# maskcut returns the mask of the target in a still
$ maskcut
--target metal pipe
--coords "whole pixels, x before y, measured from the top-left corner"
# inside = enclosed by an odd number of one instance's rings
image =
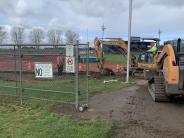
[[[40,100],[38,101],[42,100],[41,101],[56,102],[58,103],[69,104],[74,105],[74,103],[69,101],[67,102],[62,101],[58,100],[54,100],[43,98],[29,97],[31,96],[27,97],[29,96],[23,96],[23,98],[31,99],[36,100]],[[17,95],[7,94],[0,94],[2,96],[7,96],[19,98],[18,97]]]
[[[17,79],[17,62],[16,64],[17,60],[17,58],[16,54],[17,56],[16,51],[16,46],[14,44],[14,69],[15,73],[14,71],[15,75],[16,83],[15,81],[16,85],[15,83],[16,89],[16,94],[18,94],[18,91],[17,86],[18,88]]]
[[[87,79],[86,82],[87,80],[86,84],[87,82],[86,86],[87,84],[86,95],[86,103],[89,104],[89,43],[88,41],[87,50],[87,63],[86,61],[87,65],[86,64],[87,68],[86,75]]]
[[[128,29],[128,49],[127,64],[127,72],[126,79],[126,83],[129,83],[129,71],[130,73],[129,68],[130,64],[129,66],[130,62],[130,53],[131,39],[131,33],[132,19],[132,0],[129,0],[129,14]]]
[[[78,102],[79,96],[79,76],[78,72],[79,74],[78,69],[78,58],[79,54],[78,56],[79,52],[78,54],[79,41],[77,41],[77,46],[75,46],[75,71],[76,79],[75,77],[76,81],[76,86],[75,87],[76,91],[74,92],[76,92],[75,103],[76,109],[78,109],[79,100]]]
[[[19,53],[19,81],[20,87],[19,92],[20,90],[20,94],[21,106],[23,103],[23,99],[22,98],[23,94],[22,91],[23,93],[22,89],[23,91],[22,86],[22,54],[21,47],[22,46],[18,45]]]
[[[18,44],[16,45],[24,46],[31,46],[35,47],[38,46],[44,46],[48,47],[49,46],[53,48],[53,46],[58,46],[62,48],[62,47],[65,48],[66,46],[66,44],[29,44],[23,43],[25,44]],[[0,44],[0,46],[5,47],[10,47],[15,45],[16,44]],[[86,46],[86,44],[85,43],[81,43],[79,44],[71,44],[71,45],[78,46],[76,45],[82,46]],[[70,45],[70,44],[69,44],[69,45]]]

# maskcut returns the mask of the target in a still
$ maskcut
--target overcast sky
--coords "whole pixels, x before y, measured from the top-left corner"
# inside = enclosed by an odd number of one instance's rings
[[[5,25],[9,26],[18,25],[23,25],[30,28],[37,26],[42,27],[46,30],[49,28],[58,28],[64,31],[70,29],[72,29],[78,32],[82,35],[83,39],[85,39],[87,30],[88,28],[90,39],[96,36],[101,37],[101,25],[104,23],[106,27],[105,36],[108,37],[121,37],[126,38],[127,34],[128,18],[128,0],[0,0],[0,25]],[[184,15],[183,17],[184,9],[184,0],[133,0],[133,16],[132,31],[133,35],[145,37],[158,37],[158,29],[160,28],[162,32],[161,38],[165,40],[179,37],[183,37],[184,33]]]

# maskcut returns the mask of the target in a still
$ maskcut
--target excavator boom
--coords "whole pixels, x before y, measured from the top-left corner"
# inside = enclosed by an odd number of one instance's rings
[[[109,46],[109,47],[112,46],[118,48],[118,50],[119,52],[121,48],[122,52],[121,51],[122,56],[126,57],[127,55],[128,45],[120,38],[114,38],[102,39],[104,40],[96,38],[95,38],[94,42],[94,46],[95,48],[96,54],[98,61],[98,66],[99,70],[103,75],[104,70],[104,66],[105,62],[103,54],[103,50],[102,45]],[[135,67],[137,63],[136,62],[136,57],[133,55],[131,55],[130,64],[131,62],[130,66],[133,67]]]

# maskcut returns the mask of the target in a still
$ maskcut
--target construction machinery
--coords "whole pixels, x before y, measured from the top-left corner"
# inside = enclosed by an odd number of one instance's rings
[[[143,74],[144,70],[149,67],[151,68],[155,65],[153,63],[152,65],[153,58],[154,60],[154,55],[148,52],[148,51],[151,47],[151,43],[157,44],[156,45],[159,50],[161,48],[159,43],[160,41],[160,39],[156,38],[142,38],[142,42],[141,45],[145,45],[147,46],[147,50],[145,51],[141,49],[143,48],[138,48],[139,52],[140,51],[139,55],[137,59],[137,64],[136,68],[132,69],[131,75],[134,77],[137,77],[137,75],[141,76],[142,79],[142,77],[145,78],[145,76]],[[141,58],[142,58],[145,57],[146,59],[146,61],[142,61]],[[159,54],[159,51],[158,52]]]
[[[166,43],[165,43],[162,49],[157,51],[158,52],[154,55],[153,53],[146,52],[142,52],[139,56],[137,60],[134,55],[131,55],[131,59],[130,66],[132,70],[133,68],[133,72],[137,72],[137,70],[142,70],[140,71],[144,73],[144,78],[148,80],[148,89],[152,97],[155,102],[168,101],[173,97],[177,96],[184,95],[184,40],[179,39],[177,40],[170,41]],[[98,66],[103,73],[104,67],[103,49],[102,45],[105,45],[110,47],[115,46],[120,49],[117,51],[121,51],[122,55],[126,57],[127,51],[127,45],[123,40],[119,38],[113,39],[108,39],[100,40],[96,38],[94,42],[97,59],[99,60]],[[155,42],[158,42],[160,40],[155,39]]]
[[[144,69],[144,75],[148,80],[148,89],[154,101],[158,102],[165,101],[169,101],[171,97],[177,96],[184,95],[184,40],[179,39],[177,40],[171,41],[164,44],[163,48],[160,52],[159,50],[156,55],[152,55],[151,53],[145,53],[139,56],[138,65],[140,67]]]
[[[111,53],[116,52],[116,54],[121,54],[123,58],[124,57],[128,56],[127,55],[128,47],[126,43],[120,38],[111,38],[101,39],[95,38],[94,40],[94,44],[96,55],[98,61],[97,63],[99,70],[101,74],[104,74],[105,71],[109,71],[111,69],[108,69],[104,68],[105,61],[104,58],[104,52],[103,54],[104,47],[103,47],[104,45],[108,47],[108,51],[111,51]],[[136,67],[137,65],[136,61],[136,57],[133,55],[131,55],[130,62],[130,67]]]
[[[104,68],[105,61],[104,56],[104,50],[107,54],[107,52],[114,54],[118,54],[123,56],[121,57],[127,57],[128,46],[126,42],[120,38],[107,38],[101,39],[95,38],[94,41],[94,45],[98,62],[97,63],[99,70],[101,74],[104,74],[104,72],[111,71],[110,69]],[[137,49],[135,50],[139,52],[144,52],[147,50],[147,46],[152,42],[156,43],[158,46],[158,44],[160,40],[157,38],[144,38],[136,37],[136,39],[139,38],[139,40],[135,40],[131,42],[131,49]],[[139,75],[143,73],[144,66],[141,65],[143,64],[138,64],[137,58],[134,53],[131,52],[130,59],[130,72],[132,76],[137,76],[138,73]],[[126,70],[126,66],[122,69]],[[133,37],[131,38],[133,39]],[[142,38],[142,42],[141,40]]]

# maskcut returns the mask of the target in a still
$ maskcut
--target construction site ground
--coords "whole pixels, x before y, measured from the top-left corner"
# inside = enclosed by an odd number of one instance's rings
[[[81,116],[89,118],[98,117],[102,117],[108,119],[113,122],[112,138],[184,138],[184,118],[183,120],[184,114],[184,100],[180,99],[176,101],[164,103],[154,103],[147,89],[147,85],[145,80],[136,80],[137,84],[132,87],[127,88],[122,90],[116,91],[95,96],[90,99],[90,106],[88,110],[82,113],[77,113],[73,110],[69,110],[68,107],[66,109],[62,107],[63,105],[56,105],[52,108],[50,110],[57,113]]]

